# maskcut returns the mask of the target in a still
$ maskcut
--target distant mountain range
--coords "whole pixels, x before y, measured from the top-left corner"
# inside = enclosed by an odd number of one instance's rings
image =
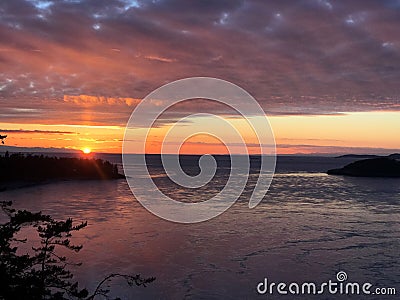
[[[384,157],[394,159],[400,159],[400,153],[394,153],[386,156],[380,155],[372,155],[364,154],[366,155],[360,154],[349,154],[338,156],[336,157],[339,158],[350,158],[363,159],[376,158],[380,158]]]
[[[4,153],[7,151],[13,153],[19,153],[17,152],[24,153],[80,153],[81,151],[73,149],[61,148],[54,148],[34,147],[19,147],[15,146],[1,145],[0,148],[0,153]]]

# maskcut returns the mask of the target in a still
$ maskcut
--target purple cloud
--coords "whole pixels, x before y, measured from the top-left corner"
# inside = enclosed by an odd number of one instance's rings
[[[375,1],[371,0],[339,1],[317,0],[281,1],[203,1],[163,0],[157,1],[111,0],[89,1],[6,0],[0,2],[0,112],[3,122],[51,122],[56,120],[83,123],[81,107],[64,101],[64,96],[88,95],[97,97],[141,99],[154,89],[170,81],[191,76],[207,76],[225,79],[241,86],[257,98],[268,114],[332,114],[349,111],[400,110],[400,5],[394,0]],[[91,123],[122,124],[126,122],[132,107],[117,105],[112,109],[100,106],[87,108],[92,114]],[[197,112],[199,104],[193,104],[192,110]],[[16,108],[29,110],[13,111]]]

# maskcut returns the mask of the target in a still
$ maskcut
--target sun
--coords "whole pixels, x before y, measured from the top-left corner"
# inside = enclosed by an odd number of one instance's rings
[[[83,148],[82,151],[84,154],[90,154],[91,153],[91,149],[86,147],[87,148]]]

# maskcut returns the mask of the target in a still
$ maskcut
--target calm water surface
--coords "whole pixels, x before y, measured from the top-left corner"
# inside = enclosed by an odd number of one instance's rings
[[[354,178],[324,175],[323,171],[346,164],[349,160],[343,159],[308,157],[279,157],[277,171],[268,194],[259,206],[254,209],[248,209],[248,197],[257,174],[253,171],[246,190],[235,205],[219,217],[203,223],[188,225],[177,224],[162,220],[146,211],[134,198],[125,180],[109,181],[69,181],[4,192],[0,196],[4,200],[12,200],[17,208],[23,208],[35,211],[41,210],[57,218],[71,217],[77,221],[88,221],[88,227],[76,234],[74,241],[85,246],[78,255],[71,255],[71,260],[84,262],[83,266],[75,269],[76,279],[92,290],[104,276],[112,272],[127,273],[140,273],[144,276],[154,276],[158,279],[146,288],[130,288],[115,280],[112,290],[123,299],[251,299],[278,299],[283,297],[257,295],[256,285],[266,277],[273,282],[322,282],[335,279],[337,271],[345,271],[351,281],[370,282],[377,287],[395,287],[400,292],[400,179]],[[184,190],[171,185],[155,161],[152,172],[155,181],[165,193],[183,201],[199,201],[218,192],[230,174],[225,160],[221,158],[214,183],[200,190]],[[187,171],[196,173],[196,159],[187,158],[186,165]],[[317,299],[336,299],[327,295]],[[117,162],[117,157],[106,157]]]

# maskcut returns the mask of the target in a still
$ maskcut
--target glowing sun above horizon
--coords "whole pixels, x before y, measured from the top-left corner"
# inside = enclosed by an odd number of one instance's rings
[[[91,149],[86,147],[87,148],[83,148],[82,151],[84,154],[90,154],[91,153]]]

